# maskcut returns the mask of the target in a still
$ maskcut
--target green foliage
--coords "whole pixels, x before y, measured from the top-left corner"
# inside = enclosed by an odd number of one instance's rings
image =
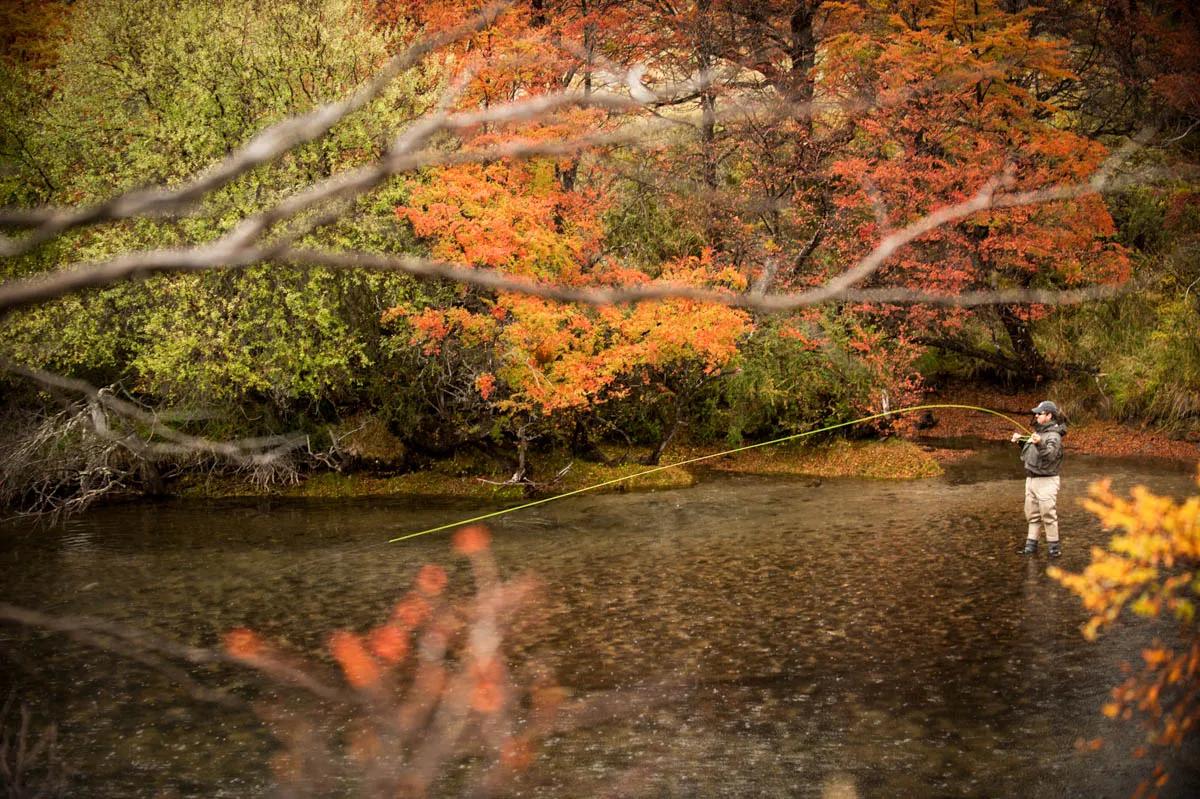
[[[21,133],[22,154],[0,176],[0,202],[88,203],[143,184],[172,184],[215,163],[269,124],[345,94],[371,75],[399,44],[403,30],[377,31],[354,0],[296,0],[278,3],[213,0],[184,4],[91,0],[78,4],[55,65],[42,75],[27,69],[21,89],[6,88],[1,109],[5,130]],[[149,400],[230,412],[250,404],[286,416],[303,407],[359,402],[379,353],[379,312],[410,292],[411,281],[395,277],[262,267],[239,273],[165,277],[68,298],[12,316],[0,334],[0,347],[13,359],[106,383],[120,380]],[[344,121],[318,142],[299,147],[278,162],[254,170],[208,196],[200,212],[174,221],[117,223],[68,235],[55,245],[8,266],[9,274],[104,259],[118,253],[206,242],[229,230],[237,221],[303,186],[377,157],[404,121],[427,105],[428,75],[403,75],[375,103]],[[403,250],[413,246],[390,212],[407,189],[397,180],[356,204],[340,221],[305,243],[379,251]],[[6,156],[13,150],[14,133],[5,139]]]
[[[1106,302],[1066,312],[1038,327],[1049,355],[1056,360],[1075,359],[1096,369],[1096,375],[1078,386],[1080,400],[1106,416],[1153,425],[1178,432],[1200,429],[1200,339],[1195,332],[1200,326],[1200,310],[1185,288],[1168,284],[1154,290],[1134,293]]]
[[[337,398],[352,387],[356,375],[365,374],[369,362],[362,339],[355,335],[339,302],[351,282],[326,272],[296,272],[261,266],[238,278],[221,273],[160,281],[154,292],[159,304],[140,330],[146,341],[131,363],[140,377],[139,388],[154,395],[191,406],[209,403],[225,406],[241,402],[249,394],[268,398],[275,407],[286,407],[293,398]],[[188,319],[188,325],[180,331],[179,319]]]
[[[1166,212],[1166,201],[1161,191],[1148,187],[1137,187],[1113,196],[1109,203],[1119,234],[1120,241],[1127,246],[1143,252],[1159,252],[1168,244],[1169,238],[1164,219]]]
[[[71,32],[48,79],[55,91],[39,122],[50,130],[35,151],[58,179],[60,198],[75,201],[94,199],[148,182],[168,182],[201,169],[245,141],[253,131],[284,116],[337,97],[369,76],[387,54],[390,37],[374,32],[349,0],[274,3],[213,0],[184,4],[145,3],[134,0],[90,0],[74,12]],[[247,210],[269,192],[288,188],[295,180],[316,177],[378,151],[386,123],[396,121],[396,103],[413,89],[402,81],[387,96],[323,141],[298,149],[281,167],[261,170],[233,191],[218,196],[216,206],[225,212]]]
[[[741,443],[744,437],[756,438],[775,431],[792,432],[808,428],[832,406],[836,406],[842,389],[829,363],[819,348],[785,333],[786,327],[777,321],[759,327],[745,349],[742,369],[720,386],[720,405],[728,411],[713,416],[707,425],[714,435],[724,430],[726,439],[732,444]]]
[[[659,196],[645,185],[634,181],[628,181],[617,193],[617,200],[604,216],[605,242],[609,250],[631,264],[636,265],[652,273],[664,262],[690,255],[699,255],[705,244],[702,231],[696,228],[693,220],[686,219],[683,214],[663,204]]]
[[[903,367],[909,358],[889,343],[883,356],[900,366],[896,374],[884,374],[855,347],[858,333],[846,319],[832,313],[815,317],[802,327],[795,320],[762,319],[740,352],[738,371],[712,384],[697,403],[697,411],[691,432],[696,438],[713,440],[722,438],[731,445],[860,417],[866,408],[877,410],[881,391],[893,381],[908,381],[910,370]],[[890,398],[894,407],[902,403],[902,395]]]
[[[1125,418],[1162,422],[1170,426],[1200,426],[1200,340],[1196,333],[1200,328],[1200,316],[1195,307],[1181,298],[1163,300],[1141,309],[1142,325],[1121,331],[1118,348],[1108,350],[1100,362],[1103,382],[1113,403],[1115,412]],[[1142,297],[1132,301],[1146,303],[1148,298]]]
[[[1186,185],[1168,188],[1144,188],[1124,192],[1113,199],[1121,238],[1142,251],[1137,260],[1136,279],[1139,288],[1109,301],[1061,311],[1037,329],[1052,357],[1063,362],[1074,361],[1095,367],[1097,375],[1081,390],[1098,395],[1093,403],[1105,415],[1151,424],[1180,433],[1200,430],[1200,319],[1200,259],[1196,259],[1200,240],[1200,195]]]

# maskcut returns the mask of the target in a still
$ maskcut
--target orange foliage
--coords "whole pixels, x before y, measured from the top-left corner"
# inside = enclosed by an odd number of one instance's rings
[[[1113,700],[1102,708],[1106,717],[1130,719],[1136,714],[1142,717],[1151,746],[1179,748],[1200,724],[1200,631],[1195,614],[1200,596],[1200,494],[1181,502],[1155,494],[1140,486],[1134,488],[1128,500],[1115,496],[1107,479],[1090,486],[1090,499],[1083,504],[1107,527],[1121,530],[1112,538],[1108,550],[1093,548],[1091,563],[1078,575],[1053,567],[1049,574],[1078,595],[1091,615],[1083,634],[1093,640],[1103,628],[1115,623],[1126,610],[1145,618],[1167,617],[1178,623],[1179,639],[1175,646],[1158,641],[1142,652],[1143,665],[1113,690]],[[1141,786],[1143,792],[1153,793],[1153,787],[1161,787],[1166,775],[1159,763],[1153,777]]]
[[[334,657],[339,664],[348,684],[359,689],[377,684],[381,676],[381,671],[378,664],[370,654],[360,637],[347,631],[339,630],[330,635],[329,646]]]
[[[503,161],[485,165],[469,164],[437,169],[431,181],[415,188],[406,205],[396,209],[397,218],[410,224],[415,234],[431,242],[431,254],[438,258],[479,266],[501,268],[511,273],[571,282],[579,277],[581,265],[598,252],[602,231],[599,221],[604,199],[594,190],[563,190],[556,175],[557,163],[546,158],[526,161]],[[528,138],[556,138],[562,131],[541,126],[521,131]],[[591,126],[595,117],[584,113],[577,120],[580,130]],[[493,143],[496,136],[474,138],[473,144],[481,147]],[[512,131],[504,139],[517,138]]]
[[[469,556],[485,551],[490,544],[490,534],[485,526],[479,525],[474,525],[458,529],[453,538],[454,549],[461,554]]]
[[[516,770],[522,770],[528,767],[533,757],[533,747],[526,737],[522,736],[511,739],[505,743],[501,750],[501,761],[509,768]]]
[[[426,564],[419,572],[416,579],[416,588],[427,597],[433,597],[442,593],[446,586],[448,580],[445,570],[439,566],[432,564]]]
[[[372,630],[368,637],[368,642],[371,652],[380,659],[389,664],[397,664],[407,656],[409,646],[406,630],[394,625],[386,625]]]
[[[501,294],[492,306],[476,313],[457,307],[441,310],[431,308],[414,314],[392,314],[391,320],[403,320],[411,343],[431,355],[451,343],[457,348],[478,351],[480,362],[490,362],[491,368],[476,375],[472,382],[481,398],[506,415],[532,413],[544,416],[593,406],[621,396],[630,381],[657,382],[675,370],[693,366],[706,375],[716,374],[737,358],[739,341],[753,329],[748,315],[740,310],[679,299],[626,307],[588,308],[561,304],[533,297]],[[711,252],[700,257],[684,259],[665,265],[662,279],[685,285],[739,288],[745,285],[740,273],[715,263]],[[596,272],[592,279],[607,283],[648,282],[642,273],[610,268]]]
[[[257,634],[244,628],[232,630],[225,637],[227,652],[283,685],[309,690],[322,701],[310,712],[292,699],[277,707],[268,700],[254,705],[284,746],[271,762],[283,794],[294,788],[306,795],[320,785],[361,786],[372,795],[426,795],[442,771],[470,762],[490,764],[466,779],[481,779],[480,785],[463,787],[467,794],[494,795],[531,764],[539,741],[553,731],[564,729],[559,712],[566,695],[534,661],[515,679],[501,645],[517,614],[528,605],[533,586],[529,580],[501,580],[490,555],[488,529],[477,525],[457,531],[454,549],[469,558],[478,588],[474,596],[457,602],[446,598],[447,572],[438,565],[424,565],[389,621],[362,635],[343,629],[329,635],[329,647],[348,692],[330,687],[316,668],[263,643]],[[317,714],[334,713],[328,720]]]
[[[413,628],[424,622],[430,613],[431,608],[428,602],[419,596],[410,595],[396,605],[391,616],[394,621],[407,628]]]
[[[1200,32],[1195,5],[1184,0],[1179,0],[1172,9],[1169,4],[1162,15],[1142,19],[1143,33],[1152,44],[1158,74],[1152,82],[1153,91],[1161,97],[1176,111],[1193,119],[1200,115]]]
[[[224,639],[224,646],[228,654],[237,659],[248,660],[252,659],[263,653],[264,649],[263,643],[256,633],[246,628],[239,628],[227,632]]]
[[[947,0],[924,0],[884,22],[854,25],[830,39],[826,68],[833,91],[855,97],[869,85],[877,98],[866,111],[851,114],[856,137],[832,169],[838,183],[839,234],[833,244],[849,261],[873,246],[882,233],[880,222],[897,229],[940,207],[965,200],[1006,172],[1013,176],[1012,192],[1083,182],[1108,155],[1101,144],[1049,124],[1059,111],[1043,102],[1031,88],[1030,75],[1044,81],[1067,79],[1066,43],[1031,33],[1032,7],[1011,14],[996,0],[964,3]],[[946,294],[1001,286],[1063,286],[1124,282],[1131,272],[1127,255],[1114,241],[1115,227],[1102,198],[1093,195],[1052,203],[979,213],[961,222],[934,230],[892,258],[878,276],[887,283]],[[971,311],[913,308],[902,315],[917,332],[932,326],[953,333]],[[1035,309],[1019,312],[1027,319],[1044,312]]]

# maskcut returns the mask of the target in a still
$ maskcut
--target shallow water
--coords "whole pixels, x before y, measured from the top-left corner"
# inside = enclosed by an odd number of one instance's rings
[[[1146,636],[1121,627],[1098,645],[1086,643],[1077,630],[1085,617],[1077,600],[1044,575],[1046,560],[1021,558],[1023,482],[1010,449],[985,449],[938,479],[899,483],[853,480],[793,480],[709,475],[696,488],[643,494],[583,495],[496,519],[494,552],[504,574],[535,573],[545,586],[545,619],[509,642],[514,652],[538,654],[577,696],[647,684],[672,685],[656,701],[632,707],[609,723],[553,739],[535,766],[545,778],[539,795],[580,795],[638,767],[640,793],[653,796],[899,796],[1128,797],[1149,766],[1128,758],[1137,731],[1102,718],[1099,708]],[[247,626],[299,648],[317,651],[327,630],[377,624],[424,562],[454,563],[444,534],[384,546],[387,538],[478,513],[481,508],[431,502],[178,502],[103,509],[49,530],[11,524],[0,536],[1,600],[60,615],[85,614],[147,629],[180,642],[212,647],[227,628]],[[220,710],[189,696],[152,669],[50,634],[0,625],[0,687],[58,724],[63,758],[75,768],[73,796],[248,796],[266,791],[269,738],[250,714]],[[1090,480],[1109,474],[1121,490],[1137,482],[1179,497],[1195,489],[1188,470],[1142,461],[1072,457],[1060,500],[1066,569],[1078,570],[1107,535],[1077,503]],[[1200,771],[1192,749],[1178,758],[1165,796],[1194,796],[1200,789]],[[1074,741],[1104,736],[1112,743],[1098,752],[1076,752]]]

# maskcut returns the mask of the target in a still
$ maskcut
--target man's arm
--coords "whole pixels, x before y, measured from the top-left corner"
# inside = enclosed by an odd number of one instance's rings
[[[1061,436],[1052,434],[1044,438],[1035,433],[1031,436],[1031,440],[1038,447],[1039,454],[1045,457],[1057,457],[1061,451],[1062,445]]]

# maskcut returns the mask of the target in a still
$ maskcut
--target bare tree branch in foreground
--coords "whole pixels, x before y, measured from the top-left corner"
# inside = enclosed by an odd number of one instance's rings
[[[443,279],[484,288],[592,305],[606,305],[677,298],[773,313],[838,301],[902,304],[927,304],[961,307],[1025,303],[1074,304],[1111,296],[1118,290],[1110,285],[1071,290],[1005,289],[943,295],[898,288],[856,290],[851,287],[867,279],[901,248],[936,228],[984,210],[1029,206],[1098,193],[1112,187],[1103,171],[1094,180],[1080,184],[1010,194],[998,193],[1000,181],[992,181],[968,200],[935,211],[882,239],[874,249],[841,275],[820,288],[784,294],[737,293],[706,289],[663,281],[635,286],[613,287],[577,287],[534,281],[500,272],[414,256],[292,248],[280,243],[261,247],[246,247],[230,243],[225,236],[212,244],[184,250],[137,253],[104,262],[0,285],[0,312],[35,304],[81,290],[154,274],[237,269],[268,261],[297,266],[319,266],[338,269],[398,272],[425,279]],[[546,145],[521,143],[473,155],[485,161],[513,154],[559,153],[583,147],[584,142],[563,142]],[[627,137],[613,135],[586,140],[612,143]],[[471,161],[473,156],[460,154],[458,158],[436,160]]]
[[[680,298],[772,313],[838,301],[902,304],[929,304],[962,307],[1023,303],[1074,304],[1111,296],[1118,290],[1110,285],[1071,290],[1004,289],[945,295],[895,288],[855,290],[851,287],[867,279],[901,248],[936,228],[985,210],[1021,207],[1080,197],[1114,188],[1103,171],[1087,183],[1010,194],[998,193],[999,182],[992,181],[968,200],[938,210],[883,238],[872,251],[839,276],[817,289],[785,294],[733,293],[666,282],[611,288],[576,287],[537,282],[500,272],[414,256],[292,248],[286,242],[257,247],[247,246],[230,234],[210,244],[187,249],[144,252],[0,285],[0,314],[83,290],[156,274],[241,269],[257,263],[274,262],[290,265],[405,273],[422,279],[442,279],[499,291],[519,293],[568,302],[602,305]],[[455,158],[429,159],[428,163],[496,159],[511,154],[559,154],[594,143],[616,143],[629,137],[615,135],[546,145],[523,143]]]
[[[1001,191],[1014,183],[1010,173],[987,182],[972,198],[934,211],[883,238],[875,247],[848,270],[821,287],[805,291],[774,295],[752,290],[748,294],[716,291],[662,281],[647,285],[606,288],[574,287],[533,281],[490,270],[410,256],[393,256],[353,252],[286,249],[277,252],[277,260],[288,264],[399,272],[426,279],[441,279],[492,289],[596,306],[677,298],[766,312],[781,312],[837,301],[898,304],[922,304],[960,307],[1018,304],[1073,304],[1112,296],[1119,290],[1111,285],[1072,290],[1008,289],[967,292],[951,295],[927,293],[901,288],[858,290],[851,288],[875,274],[891,256],[913,241],[942,226],[986,210],[1031,206],[1096,194],[1124,185],[1114,183],[1111,177],[1150,133],[1145,133],[1113,154],[1087,182],[1032,191],[1009,193]],[[0,287],[0,310],[5,297]]]

